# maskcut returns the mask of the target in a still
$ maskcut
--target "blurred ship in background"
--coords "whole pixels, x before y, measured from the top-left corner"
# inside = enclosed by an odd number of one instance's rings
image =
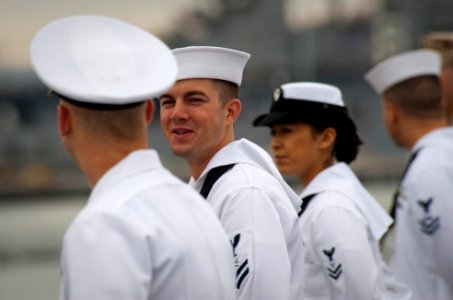
[[[356,162],[352,166],[363,180],[395,180],[401,172],[407,154],[393,146],[386,134],[380,119],[380,108],[378,98],[363,80],[363,75],[373,63],[395,53],[418,47],[418,38],[427,31],[453,29],[453,20],[449,14],[453,9],[453,1],[402,1],[354,0],[344,1],[330,0],[320,1],[286,0],[282,2],[267,0],[218,0],[207,2],[181,15],[174,30],[162,37],[172,48],[190,45],[209,45],[229,47],[251,52],[252,57],[246,69],[240,97],[243,101],[243,111],[236,125],[237,138],[245,137],[268,149],[269,135],[267,129],[251,127],[253,118],[268,109],[273,89],[280,84],[291,81],[320,81],[340,86],[352,116],[357,123],[360,134],[365,143]],[[30,70],[0,70],[0,199],[13,196],[54,193],[69,193],[86,192],[88,188],[83,176],[69,159],[59,141],[55,123],[55,108],[57,99],[47,96],[47,90]],[[151,146],[160,151],[164,164],[176,174],[185,180],[188,176],[187,168],[181,160],[173,156],[161,134],[157,114],[150,130]]]

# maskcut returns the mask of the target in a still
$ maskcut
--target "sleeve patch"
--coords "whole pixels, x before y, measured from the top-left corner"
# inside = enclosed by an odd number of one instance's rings
[[[253,270],[253,260],[251,259],[253,251],[251,233],[248,231],[241,231],[241,232],[233,234],[230,240],[233,249],[234,261],[234,265],[236,273],[236,287],[239,291],[243,285],[250,274]]]
[[[430,236],[435,234],[439,229],[441,224],[440,223],[440,217],[438,216],[434,216],[431,212],[431,206],[433,202],[433,198],[432,197],[425,200],[417,200],[417,203],[420,209],[422,210],[423,216],[422,218],[418,220],[418,222],[420,226],[420,230],[421,232]]]
[[[342,277],[343,271],[342,259],[341,254],[337,246],[331,245],[327,245],[319,248],[320,252],[320,256],[323,263],[324,268],[328,277],[332,279],[335,282],[339,281]]]

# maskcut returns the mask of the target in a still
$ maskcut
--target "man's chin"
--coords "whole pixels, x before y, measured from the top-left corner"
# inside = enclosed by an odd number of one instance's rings
[[[185,149],[181,147],[172,147],[171,150],[174,155],[180,157],[184,159],[189,156],[190,151],[189,149]]]

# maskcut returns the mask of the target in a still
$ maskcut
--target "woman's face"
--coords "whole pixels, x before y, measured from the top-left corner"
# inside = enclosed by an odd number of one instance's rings
[[[326,130],[320,133],[316,132],[311,125],[304,123],[295,123],[293,124],[279,124],[271,126],[271,131],[272,139],[271,146],[276,164],[280,172],[285,175],[297,176],[302,183],[306,184],[312,179],[323,169],[326,159],[332,161],[331,150],[334,141],[326,141]]]

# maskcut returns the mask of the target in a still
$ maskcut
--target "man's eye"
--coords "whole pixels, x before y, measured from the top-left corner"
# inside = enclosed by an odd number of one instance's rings
[[[165,99],[160,101],[161,106],[168,106],[173,104],[174,102],[174,100],[169,99]]]
[[[190,103],[194,103],[197,104],[203,102],[204,100],[200,98],[190,98],[189,101]]]

